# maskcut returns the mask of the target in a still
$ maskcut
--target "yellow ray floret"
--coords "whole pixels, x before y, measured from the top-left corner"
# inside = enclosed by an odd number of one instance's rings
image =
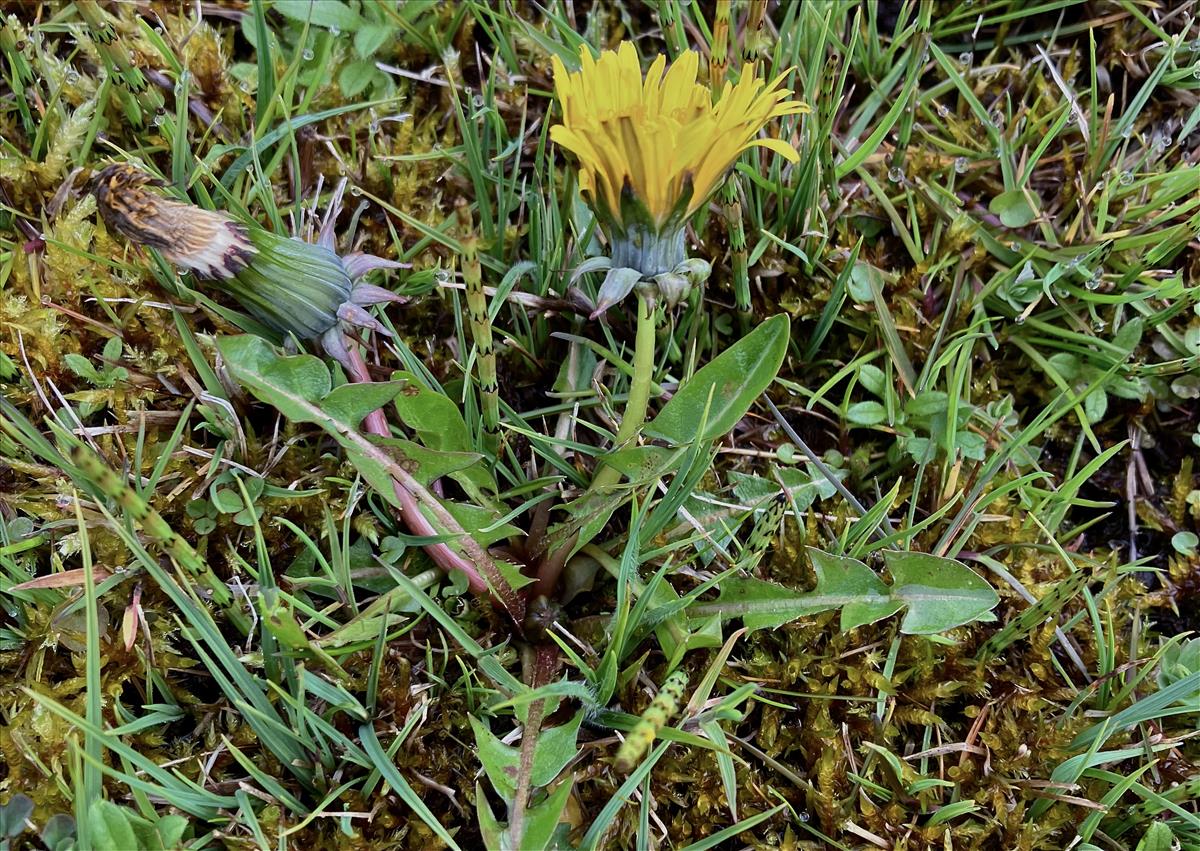
[[[578,157],[580,189],[592,206],[621,228],[631,223],[623,220],[621,194],[627,186],[657,228],[690,215],[704,203],[739,155],[750,147],[763,146],[794,162],[799,157],[791,144],[775,138],[758,138],[758,134],[773,118],[808,112],[806,104],[790,99],[791,92],[780,87],[784,74],[769,82],[755,76],[753,65],[744,65],[738,84],[726,83],[715,105],[707,88],[696,81],[700,55],[686,50],[667,70],[665,57],[659,54],[643,79],[634,45],[624,41],[616,52],[606,50],[595,60],[587,47],[581,49],[581,71],[569,74],[558,57],[553,58],[554,82],[564,121],[551,128],[551,138]]]

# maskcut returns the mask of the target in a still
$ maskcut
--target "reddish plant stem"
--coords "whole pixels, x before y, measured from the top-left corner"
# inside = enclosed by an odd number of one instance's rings
[[[531,782],[535,753],[540,738],[546,707],[545,699],[537,699],[529,705],[525,724],[522,733],[517,785],[510,811],[511,818],[509,832],[512,839],[519,844],[524,839],[526,808],[532,791]],[[529,684],[535,689],[548,684],[555,672],[558,662],[558,649],[553,643],[544,643],[536,646]]]
[[[425,550],[436,564],[445,571],[460,570],[467,576],[471,592],[478,595],[490,593],[488,584],[474,567],[442,542],[425,545]],[[416,499],[412,493],[398,482],[394,482],[395,493],[402,505],[401,518],[412,534],[420,536],[436,536],[438,532],[420,511]],[[346,348],[349,356],[347,365],[352,380],[357,383],[373,382],[366,364],[355,343],[348,341]],[[387,438],[390,434],[384,409],[377,409],[366,416],[363,422],[364,432]]]

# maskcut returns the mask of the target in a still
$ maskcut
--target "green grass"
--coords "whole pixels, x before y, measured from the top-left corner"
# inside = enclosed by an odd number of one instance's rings
[[[1200,627],[1200,286],[1200,176],[1192,156],[1200,126],[1200,34],[1182,7],[1129,2],[788,3],[734,4],[728,9],[676,0],[529,4],[255,0],[237,13],[79,1],[11,6],[0,40],[0,848],[287,847],[793,848],[1200,849],[1200,657],[1189,642]],[[799,163],[749,152],[691,226],[690,253],[713,264],[711,277],[679,306],[637,317],[633,298],[591,321],[606,246],[548,129],[558,120],[549,63],[633,38],[642,58],[723,44],[731,75],[749,60],[813,107],[768,129],[797,146]],[[376,313],[393,337],[369,334],[363,352],[380,382],[393,442],[382,446],[355,432],[362,388],[297,399],[295,376],[319,370],[327,392],[347,378],[328,360],[227,361],[230,336],[262,329],[228,297],[106,230],[85,187],[91,169],[130,159],[164,180],[166,193],[288,233],[312,233],[339,178],[350,180],[338,245],[414,264],[373,280],[410,300]],[[918,634],[880,600],[921,611],[896,551],[936,556],[925,567],[969,566],[1000,595],[991,613]],[[439,570],[424,549],[433,541],[483,554],[505,585],[494,598]],[[398,521],[391,479],[407,474],[441,513],[423,538]],[[634,446],[620,423],[650,388],[648,422]],[[637,758],[617,767],[622,737],[661,726]],[[732,374],[717,357],[739,344],[759,368]],[[654,695],[687,679],[678,706]],[[961,583],[931,596],[966,601]]]

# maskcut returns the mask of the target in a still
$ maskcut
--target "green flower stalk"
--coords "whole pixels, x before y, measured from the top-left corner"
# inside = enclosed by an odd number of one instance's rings
[[[400,263],[361,253],[337,255],[333,225],[340,209],[345,182],[338,185],[314,244],[274,233],[259,227],[240,223],[227,215],[163,197],[149,188],[162,182],[125,163],[106,167],[96,176],[93,188],[104,223],[137,244],[158,250],[168,261],[232,295],[253,316],[283,338],[306,342],[320,341],[327,352],[346,367],[350,362],[345,334],[347,328],[366,328],[381,334],[390,333],[364,309],[371,304],[404,300],[387,290],[358,280],[373,269],[403,267]]]

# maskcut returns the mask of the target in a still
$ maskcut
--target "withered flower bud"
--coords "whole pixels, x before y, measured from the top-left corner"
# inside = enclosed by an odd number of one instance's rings
[[[346,351],[342,324],[388,333],[364,308],[371,304],[404,300],[387,290],[357,280],[377,268],[398,268],[406,265],[361,253],[337,255],[333,225],[339,212],[345,181],[338,184],[315,243],[282,236],[252,224],[242,224],[229,216],[165,197],[149,188],[162,186],[161,182],[129,164],[115,164],[101,170],[92,185],[105,224],[137,244],[157,250],[173,265],[192,272],[233,296],[250,314],[281,335],[304,341],[320,339],[327,352],[344,363]]]

